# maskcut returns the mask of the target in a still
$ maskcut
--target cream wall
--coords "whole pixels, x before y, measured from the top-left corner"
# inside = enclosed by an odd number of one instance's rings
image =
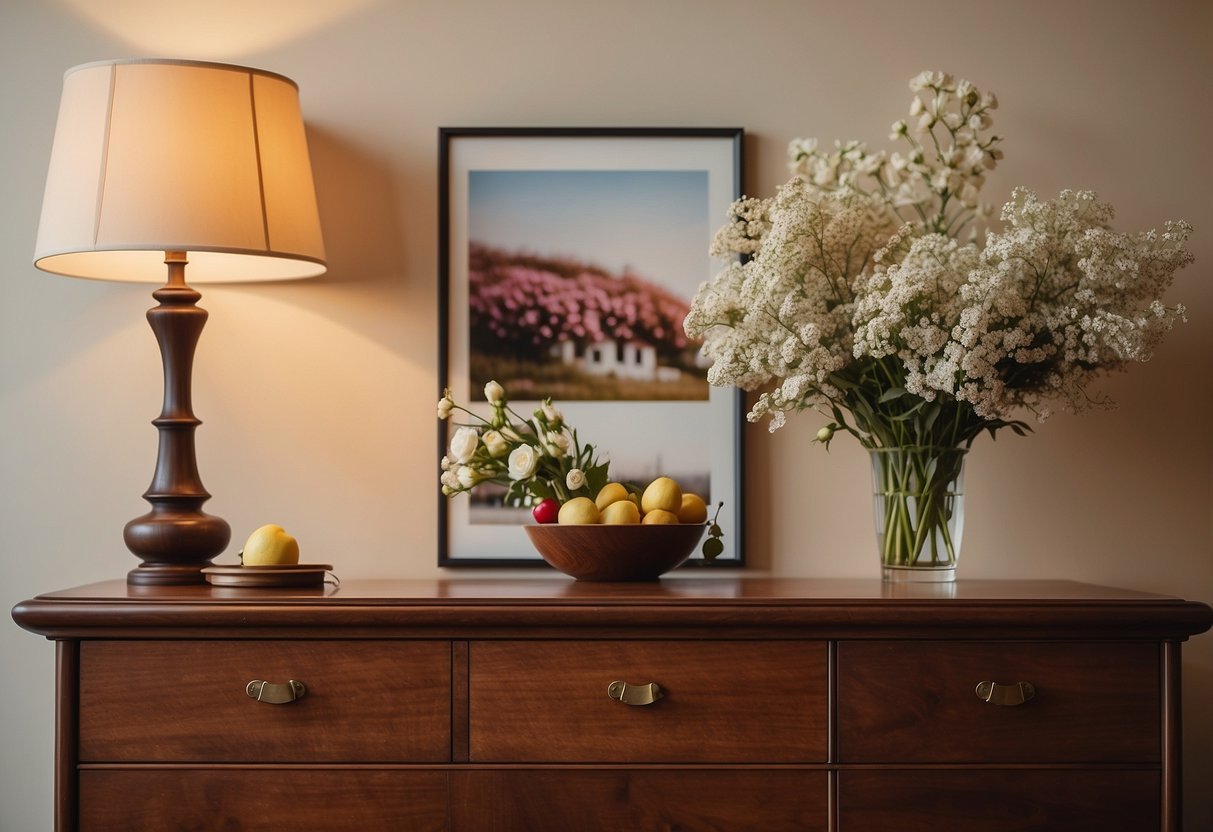
[[[133,564],[119,537],[151,475],[161,380],[156,348],[141,314],[151,303],[147,287],[68,280],[35,272],[30,261],[63,70],[84,61],[140,54],[227,60],[282,72],[300,83],[330,259],[328,276],[300,284],[202,289],[210,317],[195,372],[199,456],[212,510],[230,521],[239,540],[261,522],[280,522],[299,535],[309,559],[335,563],[341,576],[435,576],[433,406],[436,395],[436,128],[441,125],[745,126],[747,192],[768,195],[785,177],[783,149],[794,136],[855,137],[884,146],[887,127],[908,105],[907,79],[923,68],[945,69],[997,92],[1006,160],[987,185],[990,198],[1001,202],[1016,183],[1050,194],[1065,186],[1094,188],[1119,207],[1119,227],[1137,231],[1179,216],[1195,224],[1197,265],[1183,273],[1171,299],[1188,304],[1192,321],[1172,335],[1154,360],[1105,385],[1122,406],[1113,413],[1054,418],[1029,439],[980,440],[971,462],[963,577],[1072,578],[1213,601],[1213,347],[1212,101],[1213,5],[1206,0],[953,2],[646,0],[275,0],[3,0],[0,20],[0,607],[40,592],[123,575]],[[806,415],[772,438],[759,426],[748,435],[749,556],[755,572],[803,576],[875,575],[865,457],[854,445],[839,441],[829,455],[808,444],[820,421]],[[0,829],[21,832],[51,828],[53,647],[9,623],[0,634]],[[1213,636],[1204,635],[1184,647],[1188,828],[1213,829]]]

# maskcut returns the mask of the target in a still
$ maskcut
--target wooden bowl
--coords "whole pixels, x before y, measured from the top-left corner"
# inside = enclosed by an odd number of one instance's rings
[[[592,581],[649,581],[680,565],[692,554],[707,528],[706,524],[633,525],[548,525],[525,525],[526,533],[543,559],[560,571],[579,580]]]

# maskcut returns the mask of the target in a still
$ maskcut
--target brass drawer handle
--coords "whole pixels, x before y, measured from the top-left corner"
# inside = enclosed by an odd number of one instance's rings
[[[257,701],[273,704],[284,704],[292,702],[304,696],[306,688],[303,683],[293,679],[284,684],[280,684],[257,680],[250,681],[246,686],[246,694]]]
[[[664,693],[657,683],[649,683],[641,685],[631,685],[619,680],[609,683],[607,691],[608,697],[624,704],[638,706],[651,704],[663,697]]]
[[[1006,706],[1015,706],[1024,704],[1035,696],[1035,688],[1030,682],[1019,682],[1013,685],[1004,685],[990,681],[982,681],[976,687],[976,695],[984,701],[995,705]]]

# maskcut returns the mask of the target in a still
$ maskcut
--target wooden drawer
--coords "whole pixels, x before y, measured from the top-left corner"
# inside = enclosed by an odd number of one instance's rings
[[[476,642],[470,646],[470,753],[472,762],[825,762],[827,751],[827,648],[823,642]],[[626,705],[607,697],[608,686],[617,679],[630,685],[659,684],[665,696],[649,706]]]
[[[80,829],[90,832],[164,832],[168,830],[290,830],[294,832],[366,832],[370,830],[408,830],[412,832],[439,832],[446,829],[447,781],[446,772],[251,768],[199,769],[176,767],[169,769],[121,770],[84,770],[80,776]]]
[[[838,645],[838,754],[841,762],[1076,762],[1159,762],[1161,758],[1160,652],[1157,643],[845,642]],[[975,688],[984,680],[1010,686],[1022,681],[1034,685],[1035,696],[1021,705],[994,705],[979,699]]]
[[[482,770],[457,772],[452,775],[452,832],[642,832],[648,830],[678,830],[682,832],[824,832],[828,827],[828,776],[825,771],[751,770],[701,770],[679,771],[637,770]]]
[[[1002,770],[945,769],[941,770],[840,771],[838,809],[844,832],[1058,832],[1108,832],[1113,829],[1128,832],[1158,832],[1161,822],[1161,777],[1158,771],[1105,771],[1008,769]]]
[[[80,650],[79,751],[80,761],[332,762],[349,761],[446,761],[450,759],[451,650],[448,642],[332,641],[84,641]],[[279,706],[248,697],[245,686],[254,679],[283,684],[292,679],[303,682],[307,689],[301,699]]]

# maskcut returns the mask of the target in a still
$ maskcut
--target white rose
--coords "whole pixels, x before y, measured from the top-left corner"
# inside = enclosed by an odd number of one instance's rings
[[[558,458],[567,455],[570,444],[570,439],[566,433],[555,431],[549,431],[544,439],[544,449],[552,456]]]
[[[437,415],[440,420],[445,420],[450,416],[454,406],[453,400],[449,396],[445,395],[444,396],[437,405]]]
[[[546,400],[541,403],[541,408],[535,411],[535,415],[542,418],[552,425],[559,425],[563,419],[562,413],[552,405],[550,401]]]
[[[493,380],[484,385],[484,394],[487,401],[492,404],[498,404],[504,402],[505,398],[505,392],[503,387],[497,381]]]
[[[566,485],[570,491],[575,491],[583,488],[586,484],[586,478],[584,472],[578,468],[574,468],[569,471],[566,477]]]
[[[478,483],[480,478],[477,473],[471,466],[463,465],[457,470],[456,475],[460,486],[466,489],[471,489]]]
[[[509,448],[509,444],[499,431],[495,430],[488,430],[482,438],[483,442],[491,457],[497,458],[508,452]]]
[[[450,455],[455,462],[462,464],[467,462],[474,453],[479,443],[479,437],[475,429],[468,427],[460,427],[453,435],[450,445]]]
[[[509,477],[513,480],[523,480],[532,476],[538,466],[539,456],[537,449],[530,445],[520,445],[511,452],[508,458],[508,465]]]

